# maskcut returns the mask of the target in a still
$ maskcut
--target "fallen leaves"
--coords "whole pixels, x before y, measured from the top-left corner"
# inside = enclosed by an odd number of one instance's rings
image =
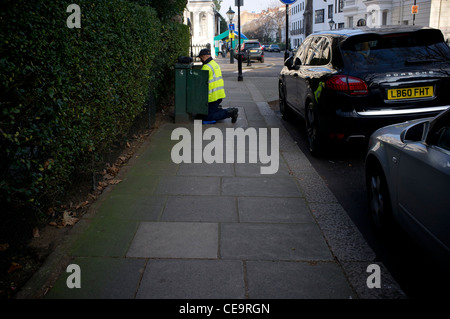
[[[120,155],[116,159],[114,163],[106,163],[102,171],[100,171],[102,176],[101,180],[96,182],[95,189],[91,190],[87,195],[87,199],[76,204],[61,205],[60,207],[53,207],[48,209],[47,215],[55,218],[48,224],[51,226],[62,228],[72,226],[78,222],[83,212],[88,208],[109,185],[116,185],[122,182],[118,177],[121,167],[128,163],[135,153],[136,149],[151,133],[147,132],[144,133],[139,135],[133,135],[133,139],[125,143],[125,147]],[[38,231],[33,231],[33,236],[40,236]]]
[[[114,185],[120,183],[121,181],[122,180],[115,179],[114,180],[110,180],[109,183],[110,185]]]
[[[22,264],[21,266],[20,264],[15,262],[11,262],[10,269],[9,267],[8,273],[10,274],[18,269],[21,269],[22,268]]]
[[[63,217],[61,223],[63,227],[69,226],[73,226],[75,224],[79,221],[79,218],[74,217],[71,212],[67,211],[65,211],[63,215]]]
[[[76,211],[77,210],[83,208],[89,204],[89,201],[87,200],[85,201],[84,201],[75,206]]]
[[[74,212],[72,212],[67,210],[63,212],[62,216],[59,220],[55,221],[51,221],[49,224],[50,226],[54,226],[60,228],[71,226],[75,225],[79,220],[79,219]]]
[[[114,177],[115,176],[119,173],[119,168],[117,166],[113,165],[114,166],[110,166],[106,168],[106,173],[109,175]],[[105,173],[104,175],[106,175]]]

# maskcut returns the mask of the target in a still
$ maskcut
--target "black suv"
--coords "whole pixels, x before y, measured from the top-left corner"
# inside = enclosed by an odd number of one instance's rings
[[[279,77],[279,95],[280,109],[284,119],[288,119],[293,111],[305,119],[308,143],[313,154],[324,150],[326,144],[331,141],[342,141],[365,140],[377,129],[384,126],[417,118],[434,116],[450,107],[450,49],[446,44],[440,30],[415,26],[344,29],[318,33],[308,36],[294,55],[287,59]]]
[[[250,56],[250,60],[258,60],[262,63],[264,63],[264,51],[259,41],[255,40],[247,40],[242,43],[241,49],[242,61],[247,61],[248,56]],[[236,46],[234,55],[237,60],[238,57],[238,46]]]

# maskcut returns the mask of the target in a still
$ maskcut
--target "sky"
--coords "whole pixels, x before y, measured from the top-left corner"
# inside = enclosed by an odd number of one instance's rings
[[[246,10],[250,12],[254,11],[257,13],[267,9],[267,8],[272,7],[273,4],[279,5],[283,5],[282,1],[276,0],[244,0],[244,5],[240,7],[240,11]],[[237,13],[238,12],[238,8],[235,4],[235,0],[223,0],[221,4],[221,7],[220,12],[224,18],[227,18],[226,13],[229,9],[229,8],[231,4],[231,9]]]

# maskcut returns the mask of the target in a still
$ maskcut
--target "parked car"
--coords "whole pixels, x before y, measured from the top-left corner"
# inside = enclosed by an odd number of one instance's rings
[[[378,130],[370,138],[368,153],[366,159],[366,180],[368,192],[369,210],[375,225],[380,229],[388,229],[394,220],[414,239],[445,265],[450,266],[450,126],[450,108],[435,118],[421,119],[385,127]]]
[[[314,154],[321,153],[329,142],[347,141],[366,141],[376,129],[391,124],[419,118],[434,116],[450,106],[450,51],[440,30],[415,26],[398,26],[393,27],[343,29],[318,33],[308,36],[294,55],[287,59],[279,77],[279,95],[280,109],[284,119],[290,119],[293,113],[300,115],[305,119],[307,135],[310,151]]]
[[[281,51],[279,46],[275,44],[271,44],[273,45],[270,45],[268,51],[271,52],[279,52]]]
[[[250,60],[258,60],[262,63],[264,63],[264,52],[261,45],[259,41],[255,40],[245,40],[241,46],[242,61],[247,61],[248,56],[250,56]],[[237,60],[238,57],[238,46],[236,46],[234,55]]]

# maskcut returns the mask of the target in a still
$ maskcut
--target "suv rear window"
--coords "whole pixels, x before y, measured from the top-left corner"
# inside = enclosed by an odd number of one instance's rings
[[[245,49],[254,48],[260,48],[260,44],[257,42],[245,42],[244,45]]]
[[[411,65],[419,65],[433,63],[450,62],[450,49],[445,43],[441,32],[437,30],[420,30],[415,32],[410,33],[388,34],[384,35],[376,34],[368,34],[360,35],[348,38],[342,45],[341,49],[344,57],[345,64],[356,70],[374,70],[400,68]]]

